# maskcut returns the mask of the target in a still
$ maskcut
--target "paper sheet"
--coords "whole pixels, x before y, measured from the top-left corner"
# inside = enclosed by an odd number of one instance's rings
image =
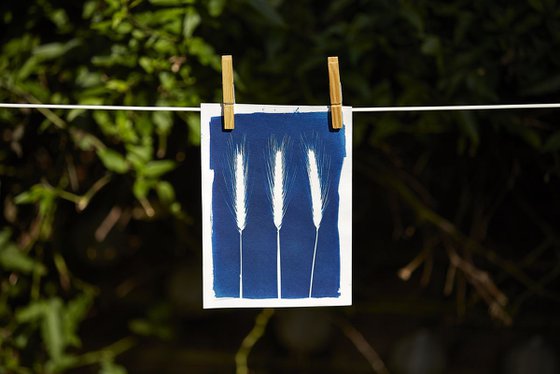
[[[272,307],[293,307],[351,305],[352,238],[352,112],[350,107],[343,107],[344,128],[337,131],[330,130],[328,108],[320,106],[235,105],[235,130],[223,131],[220,104],[201,104],[201,135],[203,226],[203,308]]]

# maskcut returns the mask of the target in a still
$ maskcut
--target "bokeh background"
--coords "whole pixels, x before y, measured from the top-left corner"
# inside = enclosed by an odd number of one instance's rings
[[[490,112],[358,113],[354,114],[354,303],[353,307],[279,310],[201,310],[201,260],[199,122],[198,113],[29,110],[0,109],[0,373],[341,373],[558,373],[560,337],[560,129],[557,110],[526,110]],[[436,105],[556,102],[560,100],[560,4],[555,0],[500,1],[288,0],[24,0],[0,2],[0,102],[196,106],[203,102],[221,102],[220,54],[234,55],[237,103],[315,105],[328,103],[327,56],[339,56],[344,104],[355,106]]]

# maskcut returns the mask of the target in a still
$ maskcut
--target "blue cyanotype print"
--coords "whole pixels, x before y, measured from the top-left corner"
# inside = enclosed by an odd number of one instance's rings
[[[213,290],[217,298],[271,299],[276,298],[288,299],[305,298],[340,297],[340,287],[339,188],[342,166],[346,156],[345,129],[330,132],[328,112],[297,112],[291,113],[255,113],[235,115],[235,130],[223,132],[222,117],[212,117],[210,121],[210,168],[215,172],[212,187],[212,226]]]

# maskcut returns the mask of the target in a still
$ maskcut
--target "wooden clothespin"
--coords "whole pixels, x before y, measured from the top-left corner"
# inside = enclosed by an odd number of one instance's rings
[[[224,130],[234,130],[234,105],[235,101],[232,56],[230,55],[224,55],[221,60],[222,68],[222,77],[223,99],[223,108]]]
[[[332,129],[340,129],[343,127],[342,108],[342,91],[340,78],[339,69],[338,57],[328,57],[329,88],[330,94],[331,107]]]

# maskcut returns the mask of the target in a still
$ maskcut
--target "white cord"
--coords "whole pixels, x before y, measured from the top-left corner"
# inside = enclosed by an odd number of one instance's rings
[[[477,110],[500,110],[523,109],[537,109],[556,108],[560,108],[560,103],[548,103],[544,104],[516,104],[494,105],[467,105],[445,106],[406,106],[384,107],[353,107],[352,112],[404,112],[427,111],[444,111]]]
[[[445,106],[405,106],[383,107],[353,107],[352,112],[409,112],[432,111],[455,111],[486,110],[536,109],[543,109],[560,108],[560,103],[546,103],[544,104],[516,104],[494,105],[467,105]],[[73,109],[92,110],[113,110],[146,111],[164,111],[187,112],[199,112],[201,107],[153,106],[126,106],[104,105],[81,105],[59,104],[44,104],[12,103],[0,103],[0,108],[25,109],[62,109],[69,110]]]
[[[199,112],[201,107],[177,107],[155,106],[126,106],[104,105],[84,105],[50,104],[32,104],[0,103],[0,108],[10,108],[15,109],[19,108],[26,109],[63,109],[70,110],[74,109],[91,110],[118,110],[141,111],[166,111],[189,112]]]

